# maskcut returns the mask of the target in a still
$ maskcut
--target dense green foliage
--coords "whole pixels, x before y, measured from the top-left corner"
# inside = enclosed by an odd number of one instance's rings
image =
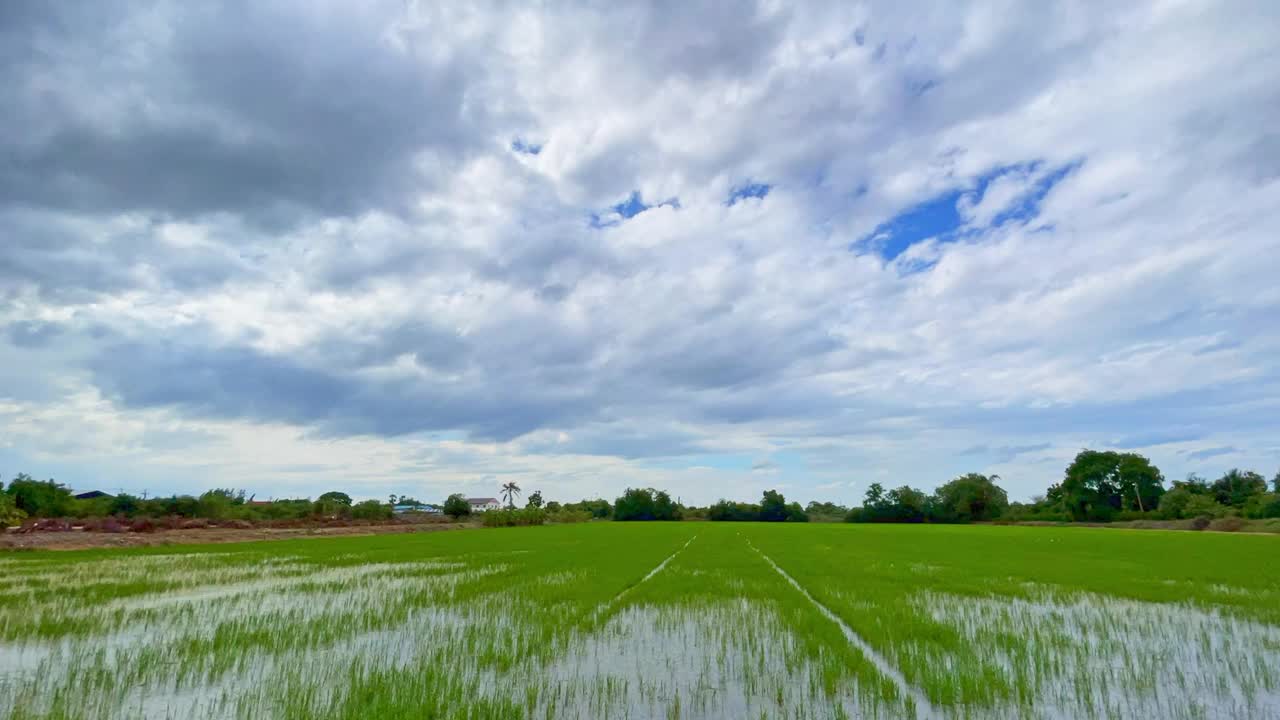
[[[805,507],[805,513],[812,521],[825,522],[835,522],[844,521],[849,512],[849,508],[840,504],[829,502],[810,501]]]
[[[1213,483],[1210,487],[1217,502],[1223,505],[1235,508],[1243,508],[1252,498],[1266,493],[1266,483],[1264,477],[1255,472],[1232,469]]]
[[[446,500],[443,506],[443,512],[447,515],[454,518],[460,518],[471,514],[471,508],[466,498],[461,494],[452,494]]]
[[[321,494],[317,499],[317,503],[331,503],[344,506],[351,506],[354,500],[346,493],[339,491],[331,491]]]
[[[541,509],[529,507],[522,509],[509,509],[491,510],[480,514],[484,527],[507,527],[541,525],[547,521],[547,513]]]
[[[613,507],[607,500],[596,498],[598,499],[585,500],[575,503],[566,503],[561,506],[564,510],[575,511],[580,511],[588,513],[595,519],[606,519],[612,517],[613,513]]]
[[[53,480],[39,481],[21,473],[7,487],[0,483],[0,522],[15,524],[26,518],[68,518],[83,519],[113,517],[123,519],[146,518],[179,518],[218,521],[258,521],[347,520],[380,521],[392,517],[391,506],[371,499],[357,504],[345,493],[336,491],[323,494],[314,501],[304,498],[282,499],[265,502],[254,501],[242,491],[224,488],[211,489],[198,496],[183,495],[155,498],[143,498],[127,493],[84,499],[76,499],[67,488]]]
[[[1240,529],[1232,519],[1266,520],[1280,517],[1280,472],[1270,484],[1257,472],[1233,469],[1211,482],[1194,475],[1166,486],[1162,473],[1146,458],[1134,453],[1082,450],[1066,469],[1062,481],[1050,486],[1045,495],[1029,503],[1009,501],[998,476],[969,473],[955,478],[930,493],[905,485],[887,490],[880,482],[869,485],[861,507],[848,508],[829,502],[810,502],[804,509],[775,490],[766,490],[757,504],[723,499],[708,507],[685,507],[672,500],[668,492],[652,488],[628,488],[614,504],[600,498],[571,503],[546,500],[540,490],[529,493],[526,508],[546,510],[550,522],[574,522],[583,517],[624,521],[681,520],[790,522],[831,521],[890,523],[1048,522],[1138,520],[1196,521],[1199,529],[1218,519],[1213,529]],[[238,490],[217,487],[196,497],[185,495],[146,499],[124,493],[77,500],[63,484],[19,474],[0,494],[0,520],[11,525],[27,518],[198,518],[212,521],[385,520],[393,516],[389,505],[371,500],[356,504],[346,492],[330,490],[314,501],[304,498],[257,501]],[[456,519],[471,515],[471,508],[462,494],[453,494],[443,504],[445,514]],[[501,493],[510,511],[521,489],[515,482],[504,483]],[[423,505],[412,497],[390,495],[391,504]]]
[[[931,504],[931,514],[935,520],[945,522],[964,522],[993,520],[998,518],[1008,509],[1008,500],[1006,492],[994,483],[998,476],[986,476],[975,473],[969,473],[944,484],[935,491]]]
[[[680,510],[665,491],[648,488],[628,488],[615,502],[613,508],[613,519],[620,521],[668,521],[682,519]]]
[[[15,507],[31,517],[63,517],[72,514],[75,503],[75,499],[67,487],[50,479],[46,481],[38,481],[28,475],[19,473],[9,484],[5,492],[11,499]]]
[[[1050,488],[1047,496],[1060,502],[1070,517],[1075,520],[1105,521],[1113,519],[1117,513],[1126,510],[1146,511],[1156,508],[1163,493],[1163,476],[1145,457],[1132,453],[1085,450],[1078,454],[1066,471],[1063,482]]]
[[[880,483],[873,483],[865,493],[865,499],[862,507],[851,510],[849,520],[853,522],[884,522],[921,523],[929,518],[929,499],[923,491],[905,486],[886,491]]]
[[[787,503],[785,497],[776,490],[768,490],[763,493],[760,504],[738,503],[722,499],[707,509],[706,520],[717,521],[807,522],[810,518],[797,502]]]
[[[26,516],[26,512],[16,507],[13,497],[4,492],[4,484],[0,481],[0,529],[7,526],[16,524],[22,521]]]
[[[359,520],[377,521],[390,519],[393,514],[391,506],[375,500],[365,500],[351,506],[350,515],[352,519]]]
[[[1031,503],[1009,503],[1005,491],[996,484],[998,477],[969,473],[946,483],[931,494],[906,486],[888,490],[876,482],[867,489],[863,505],[849,510],[847,517],[850,522],[949,523],[998,520],[1067,522],[1158,519],[1163,520],[1200,519],[1197,528],[1207,527],[1210,520],[1234,518],[1266,519],[1280,517],[1279,493],[1270,493],[1261,474],[1233,469],[1212,483],[1194,475],[1165,488],[1162,474],[1148,459],[1137,454],[1083,450],[1065,471],[1063,481],[1050,487],[1045,496]]]

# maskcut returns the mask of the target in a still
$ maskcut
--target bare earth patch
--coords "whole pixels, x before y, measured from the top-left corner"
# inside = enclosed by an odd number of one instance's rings
[[[296,528],[217,528],[161,530],[151,533],[106,533],[77,530],[66,532],[43,532],[22,534],[7,532],[0,534],[0,551],[34,549],[57,550],[75,550],[101,548],[216,543],[226,543],[323,537],[432,532],[477,527],[469,523],[416,523],[374,525]]]

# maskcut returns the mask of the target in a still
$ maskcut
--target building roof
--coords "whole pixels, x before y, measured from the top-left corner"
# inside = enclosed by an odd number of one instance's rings
[[[85,500],[106,497],[114,497],[104,491],[96,490],[78,493],[74,496],[76,499]]]
[[[467,501],[469,504],[476,505],[492,503],[498,503],[499,501],[495,498],[467,498]]]

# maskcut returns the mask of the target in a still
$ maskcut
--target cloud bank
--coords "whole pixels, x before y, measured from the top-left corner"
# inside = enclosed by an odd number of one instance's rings
[[[465,3],[229,3],[121,2],[76,6],[16,2],[0,16],[0,306],[0,471],[53,475],[76,486],[171,492],[228,484],[279,497],[348,487],[355,494],[480,492],[510,478],[562,500],[655,484],[692,503],[751,496],[776,485],[801,498],[852,502],[869,482],[934,486],[966,470],[997,472],[1018,499],[1043,491],[1080,447],[1120,447],[1147,452],[1169,475],[1279,466],[1280,236],[1280,12],[1265,4],[976,3],[922,12],[886,4],[560,6],[530,10]]]

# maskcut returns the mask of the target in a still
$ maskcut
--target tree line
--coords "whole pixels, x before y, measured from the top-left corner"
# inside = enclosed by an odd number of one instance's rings
[[[74,496],[69,488],[53,479],[37,480],[26,474],[19,474],[6,485],[0,482],[0,525],[16,524],[26,518],[151,518],[172,517],[221,521],[237,520],[252,521],[273,521],[333,519],[379,521],[392,517],[391,505],[372,500],[356,502],[346,493],[338,491],[326,492],[314,500],[307,498],[287,499],[259,502],[241,490],[215,488],[201,494],[146,498],[126,493],[81,499]]]
[[[930,494],[908,486],[887,490],[878,483],[868,487],[862,507],[850,509],[845,519],[854,522],[933,522],[1014,521],[1099,522],[1143,520],[1196,520],[1202,528],[1214,520],[1227,518],[1258,519],[1280,518],[1280,472],[1269,483],[1257,472],[1232,469],[1212,482],[1194,474],[1167,486],[1163,474],[1147,458],[1135,453],[1083,450],[1072,460],[1060,482],[1052,484],[1044,494],[1027,503],[1009,502],[1005,491],[996,484],[1000,477],[970,473],[952,480]]]
[[[1065,470],[1062,480],[1028,503],[1010,502],[998,476],[969,473],[945,483],[930,493],[905,485],[888,490],[879,482],[868,486],[861,506],[851,508],[828,502],[790,503],[778,490],[766,490],[757,504],[723,500],[706,507],[684,506],[665,491],[652,488],[629,488],[612,503],[600,498],[568,503],[545,501],[540,491],[531,492],[522,509],[514,504],[521,490],[514,481],[502,487],[507,509],[483,513],[483,524],[496,526],[611,519],[617,521],[666,521],[689,520],[788,522],[829,521],[907,523],[956,523],[998,521],[1110,522],[1120,520],[1193,520],[1202,525],[1224,518],[1259,519],[1280,518],[1280,472],[1269,482],[1255,471],[1232,469],[1213,481],[1194,475],[1167,484],[1160,470],[1140,454],[1083,449]],[[393,503],[419,505],[413,498],[392,496],[390,504],[374,500],[355,502],[343,491],[326,492],[314,500],[303,498],[256,502],[239,490],[216,488],[200,494],[145,498],[125,493],[79,500],[61,483],[20,474],[6,485],[0,482],[0,525],[13,525],[27,518],[150,518],[169,517],[251,521],[337,519],[377,521],[391,519]],[[443,514],[462,519],[473,512],[464,495],[453,494],[442,504]]]
[[[764,491],[760,503],[744,503],[723,499],[707,507],[686,506],[672,500],[667,492],[651,488],[629,489],[612,506],[605,500],[594,500],[564,507],[590,508],[593,517],[620,520],[682,520],[795,522],[826,521],[901,523],[961,523],[1000,521],[1101,522],[1143,520],[1194,520],[1200,528],[1212,521],[1231,518],[1250,519],[1280,518],[1280,471],[1269,483],[1258,472],[1232,469],[1213,482],[1195,475],[1167,484],[1161,471],[1140,454],[1085,449],[1078,454],[1064,472],[1063,478],[1029,503],[1010,502],[998,475],[966,473],[929,492],[905,485],[888,489],[878,482],[868,486],[861,506],[849,507],[829,502],[811,502],[802,508],[775,490]]]

